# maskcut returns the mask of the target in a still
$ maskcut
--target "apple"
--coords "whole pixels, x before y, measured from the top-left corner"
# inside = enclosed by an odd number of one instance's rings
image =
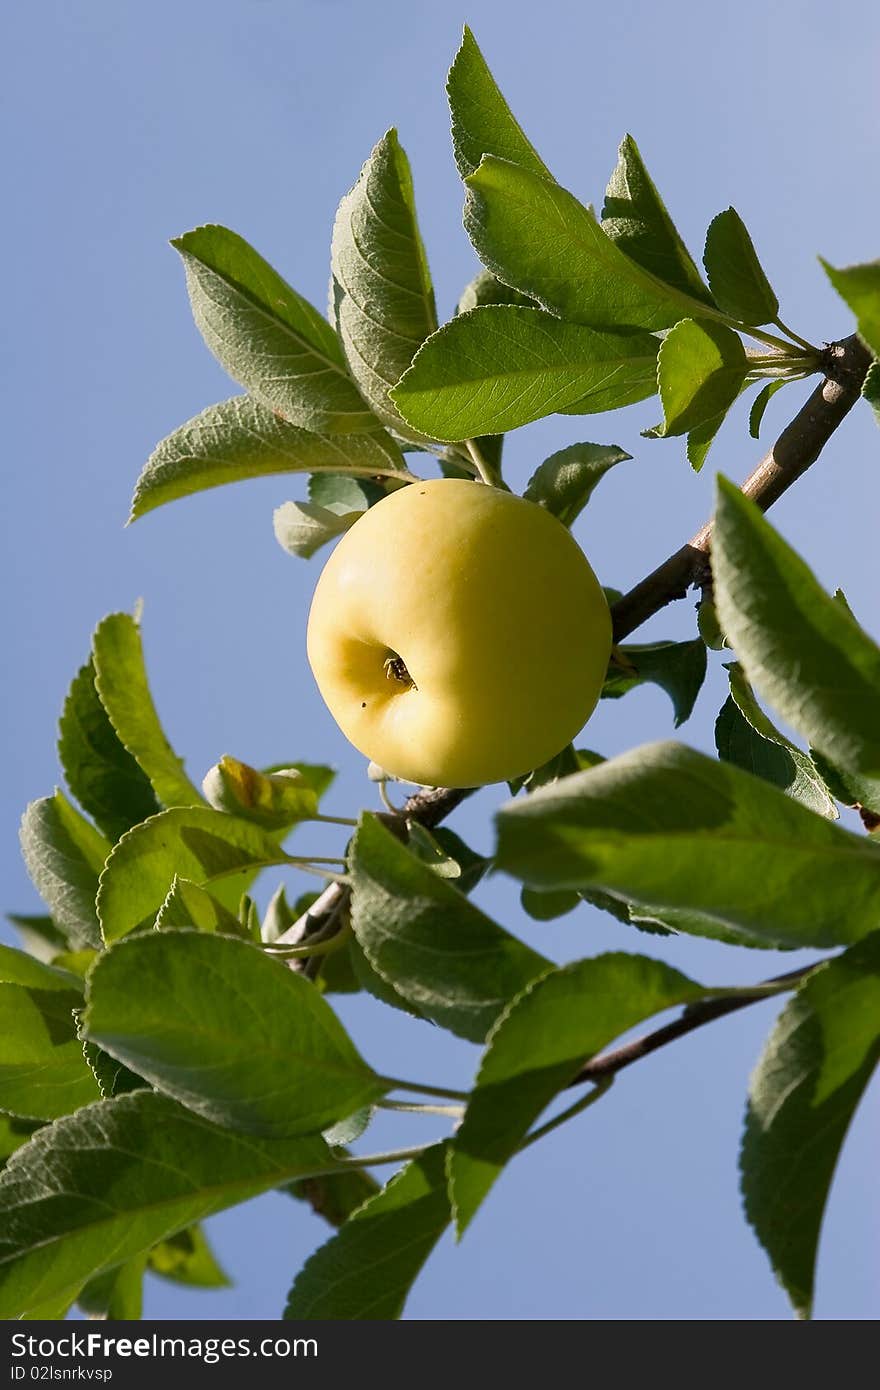
[[[542,506],[483,483],[448,479],[418,482],[391,493],[363,514],[340,540],[319,578],[308,618],[308,660],[323,698],[342,732],[361,753],[398,778],[418,784],[470,787],[513,778],[545,763],[571,741],[593,711],[604,679],[611,646],[611,621],[605,596],[584,554],[565,526]]]

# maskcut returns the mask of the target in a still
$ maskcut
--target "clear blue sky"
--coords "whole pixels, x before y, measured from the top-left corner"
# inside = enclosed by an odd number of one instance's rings
[[[697,253],[710,217],[732,202],[748,224],[793,328],[819,341],[851,330],[815,259],[818,251],[838,265],[879,255],[880,10],[869,0],[854,0],[833,19],[817,0],[711,5],[693,0],[618,0],[612,5],[486,0],[457,5],[345,0],[37,0],[6,8],[3,24],[5,347],[3,566],[6,729],[0,846],[4,905],[24,911],[38,908],[17,851],[20,810],[59,779],[53,734],[65,691],[101,615],[144,598],[144,639],[156,699],[173,742],[197,779],[225,751],[258,765],[303,757],[339,765],[331,809],[349,814],[370,797],[362,768],[321,705],[304,660],[305,617],[318,566],[286,557],[272,539],[272,507],[303,489],[288,479],[261,480],[179,502],[123,531],[129,497],[140,466],[159,437],[232,389],[192,327],[180,266],[167,238],[203,221],[222,221],[247,237],[313,302],[324,305],[332,215],[377,138],[394,123],[413,161],[416,193],[441,311],[447,315],[476,264],[460,224],[461,194],[449,147],[443,77],[467,19],[518,116],[556,175],[585,198],[599,202],[623,132],[632,131],[685,237]],[[774,1011],[763,1005],[715,1025],[626,1073],[606,1101],[514,1164],[460,1247],[444,1242],[416,1286],[407,1316],[425,1319],[785,1319],[788,1308],[738,1207],[736,1152],[747,1079]],[[636,456],[606,481],[576,532],[604,583],[626,588],[687,537],[707,512],[715,468],[741,479],[757,456],[741,415],[729,423],[702,477],[690,473],[680,443],[639,439],[657,409],[651,404],[610,417],[554,418],[522,430],[509,441],[508,475],[519,488],[546,452],[579,439],[619,443]],[[880,634],[876,573],[880,435],[863,408],[774,517],[830,587],[841,585],[865,626]],[[209,1223],[215,1245],[238,1283],[231,1291],[205,1295],[150,1283],[147,1315],[215,1319],[279,1316],[292,1275],[326,1231],[305,1208],[274,1194]],[[833,1191],[821,1252],[816,1316],[830,1320],[878,1316],[877,1089],[860,1112]],[[561,961],[618,947],[659,955],[709,983],[746,982],[791,965],[793,957],[641,936],[586,908],[546,927],[523,919],[513,885],[494,879],[480,899],[497,918]],[[358,999],[341,1008],[366,1056],[379,1067],[453,1085],[468,1082],[475,1049]],[[607,755],[672,732],[668,700],[648,688],[599,709],[587,741]],[[708,749],[724,686],[719,660],[683,738]],[[495,789],[469,803],[454,824],[480,848],[488,848]],[[435,1133],[435,1121],[377,1124],[371,1147]],[[682,602],[646,630],[660,637],[692,634],[693,606]],[[771,402],[766,429],[780,425],[801,387]]]

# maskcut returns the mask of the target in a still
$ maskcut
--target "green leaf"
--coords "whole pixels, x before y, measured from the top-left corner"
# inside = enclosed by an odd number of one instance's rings
[[[176,875],[203,886],[218,880],[218,890],[222,887],[221,901],[227,907],[229,898],[235,902],[255,869],[289,861],[275,839],[260,827],[210,808],[195,807],[170,809],[129,831],[113,849],[101,878],[97,902],[98,912],[105,941],[110,942],[153,920],[163,903]]]
[[[69,994],[71,990],[82,993],[82,981],[68,970],[43,962],[15,948],[0,943],[0,984],[16,985],[39,992],[53,991]]]
[[[775,1272],[801,1319],[811,1314],[817,1246],[829,1190],[845,1135],[880,1055],[880,938],[877,932],[812,974],[783,1012],[766,1045],[752,1080],[741,1154],[742,1187],[746,1214],[770,1257]]]
[[[218,932],[228,935],[242,935],[242,930],[238,917],[201,885],[176,874],[156,917],[155,926],[161,929],[187,927],[193,927],[205,932]]]
[[[147,1257],[147,1267],[150,1272],[166,1280],[183,1286],[210,1289],[230,1286],[231,1281],[219,1263],[200,1225],[195,1224],[171,1236],[154,1246]]]
[[[88,1038],[174,1098],[210,1120],[252,1134],[282,1137],[324,1129],[383,1094],[387,1087],[362,1060],[332,1010],[309,981],[248,942],[179,929],[134,937],[100,956],[90,974],[84,1030]]]
[[[74,1298],[88,1278],[131,1258],[204,1217],[294,1179],[332,1169],[335,1163],[319,1136],[294,1139],[261,1139],[221,1130],[162,1095],[143,1091],[95,1103],[42,1129],[11,1157],[0,1179],[0,1318],[25,1317],[55,1295]]]
[[[111,847],[93,826],[80,815],[60,791],[56,789],[54,796],[32,802],[24,813],[20,834],[22,852],[31,879],[50,910],[53,920],[74,949],[100,946],[101,940],[95,905],[99,874]]]
[[[367,1129],[374,1115],[374,1106],[369,1104],[359,1108],[351,1114],[332,1125],[322,1132],[325,1140],[331,1148],[340,1149],[355,1142]]]
[[[312,305],[295,292],[251,246],[236,234],[220,226],[203,226],[171,241],[183,258],[194,318],[210,350],[230,375],[261,403],[301,429],[337,435],[380,432],[381,427],[350,378],[336,333]]]
[[[91,660],[79,670],[69,690],[59,724],[59,759],[71,792],[112,844],[133,825],[156,813],[160,808],[148,778],[120,740],[102,704],[96,688],[94,664]]]
[[[628,256],[600,225],[593,213],[561,186],[509,161],[488,155],[465,181],[468,192],[464,215],[465,228],[481,261],[501,280],[564,318],[598,328],[660,330],[690,316],[722,318],[701,300],[655,278]]]
[[[24,950],[33,957],[43,961],[50,962],[60,953],[64,952],[68,945],[66,937],[48,914],[28,914],[6,913],[6,919],[16,928]]]
[[[520,897],[521,905],[526,913],[535,920],[542,921],[554,920],[568,913],[578,906],[582,900],[581,895],[574,891],[564,890],[557,892],[543,892],[523,887]]]
[[[749,432],[751,437],[755,439],[759,438],[761,424],[768,404],[773,395],[788,383],[784,379],[778,379],[766,383],[756,395],[749,414]]]
[[[465,25],[462,41],[447,78],[447,91],[452,121],[452,143],[456,164],[463,180],[475,170],[485,154],[494,154],[548,178],[552,176],[513,115],[490,71],[470,29]]]
[[[133,1259],[90,1280],[79,1293],[76,1304],[90,1319],[131,1321],[140,1319],[142,1315],[143,1293],[143,1278],[146,1262],[144,1254]]]
[[[561,321],[539,310],[512,306],[486,306],[452,319],[425,343],[392,395],[408,422],[442,440],[452,441],[509,430],[569,406],[579,413],[606,411],[643,399],[655,391],[657,341],[651,335],[607,333]]]
[[[617,649],[617,660],[612,662],[601,692],[601,698],[618,698],[645,682],[657,684],[668,694],[673,704],[675,728],[680,727],[690,716],[706,675],[706,648],[702,639],[698,638],[691,641],[678,643],[667,641],[650,644],[627,644]]]
[[[769,782],[816,813],[835,820],[837,813],[833,798],[812,759],[776,729],[759,705],[741,667],[735,663],[729,667],[730,694],[718,717],[715,728],[716,747],[720,757]]]
[[[270,773],[264,773],[226,754],[206,775],[203,784],[204,797],[214,809],[234,815],[270,830],[286,829],[303,820],[314,819],[318,814],[318,795],[307,776],[294,766]]]
[[[455,888],[419,860],[373,816],[364,814],[349,850],[352,888],[352,927],[369,964],[399,997],[421,1014],[466,1039],[480,1043],[509,999],[547,967],[548,962],[484,915]]]
[[[569,446],[549,456],[532,475],[523,495],[529,500],[545,507],[560,519],[565,525],[570,526],[585,507],[597,485],[608,471],[618,463],[633,457],[617,446],[582,443]]]
[[[834,268],[820,257],[820,261],[833,287],[855,315],[859,334],[876,357],[880,357],[880,260],[843,268]]]
[[[324,545],[350,529],[362,514],[360,510],[339,513],[309,502],[298,502],[290,500],[280,505],[273,513],[273,525],[275,537],[282,549],[297,557],[307,559]]]
[[[4,946],[0,948],[0,1108],[26,1118],[47,1120],[69,1113],[97,1098],[100,1091],[85,1061],[76,1028],[75,1010],[82,1004],[81,982],[73,976],[37,961],[23,953]]]
[[[822,589],[811,570],[734,485],[719,477],[712,559],[716,600],[722,624],[752,684],[797,731],[834,766],[859,782],[862,793],[858,799],[871,810],[880,810],[880,724],[876,718],[880,690],[880,650],[843,607]]]
[[[635,140],[627,133],[619,148],[617,165],[607,187],[602,212],[602,230],[633,260],[663,283],[672,286],[711,306],[712,299],[692,258],[678,233],[656,188],[648,173]]]
[[[748,372],[748,361],[741,341],[737,334],[722,325],[688,319],[676,324],[661,344],[658,359],[658,384],[664,419],[662,430],[664,436],[682,435],[725,414],[738,395]]]
[[[864,399],[871,405],[879,425],[880,423],[880,362],[874,362],[867,372],[861,393]]]
[[[344,474],[328,472],[312,474],[308,486],[310,501],[340,515],[352,511],[363,512],[387,495],[384,480],[376,481]]]
[[[138,621],[128,613],[114,613],[102,620],[93,635],[93,654],[97,692],[120,741],[141,767],[151,784],[159,801],[165,806],[202,804],[202,797],[185,773],[182,760],[174,753],[162,729],[149,688]]]
[[[108,1099],[117,1095],[150,1088],[144,1079],[126,1067],[95,1044],[82,1036],[81,1008],[78,1014],[78,1026],[77,1033],[81,1043],[82,1054],[92,1073],[97,1084],[99,1093],[102,1099]]]
[[[463,1233],[508,1160],[514,1156],[535,1120],[554,1097],[573,1081],[586,1061],[635,1024],[673,1005],[696,1002],[707,991],[664,963],[640,956],[615,953],[583,961],[546,973],[514,999],[493,1029],[464,1118],[452,1144],[449,1166],[450,1192],[459,1236]]]
[[[460,877],[461,869],[457,861],[445,851],[432,833],[416,821],[408,822],[407,845],[420,861],[428,865],[439,877],[456,880]]]
[[[535,307],[534,301],[501,281],[487,269],[481,268],[462,293],[456,307],[456,314],[465,313],[472,309],[489,305],[518,305],[526,307]]]
[[[748,231],[735,209],[730,207],[714,218],[708,229],[703,258],[713,296],[720,308],[737,320],[752,326],[774,323],[779,313],[779,302],[762,268]]]
[[[696,474],[700,472],[710,449],[728,413],[724,410],[693,427],[687,434],[686,450],[688,461]]]
[[[450,1207],[446,1191],[445,1166],[446,1144],[438,1144],[426,1150],[394,1176],[382,1191],[365,1202],[330,1240],[307,1261],[292,1287],[283,1317],[294,1320],[391,1320],[399,1317],[411,1286],[450,1221]]]
[[[410,365],[418,347],[438,327],[433,290],[426,254],[418,228],[409,162],[393,128],[376,144],[353,189],[341,201],[333,232],[331,258],[337,328],[352,376],[379,419],[404,436],[408,431],[388,393]]]
[[[455,878],[455,886],[459,892],[467,894],[480,882],[490,866],[490,861],[483,855],[476,852],[465,843],[458,834],[442,824],[432,830],[432,838],[442,852],[458,865],[458,873]]]
[[[343,1225],[357,1208],[381,1190],[378,1184],[366,1170],[354,1169],[346,1172],[317,1177],[306,1178],[289,1184],[285,1190],[295,1199],[308,1203],[315,1213],[337,1229]]]
[[[5,1166],[6,1160],[20,1147],[28,1141],[40,1126],[41,1122],[10,1115],[0,1113],[0,1170]]]
[[[161,441],[151,455],[137,482],[129,520],[133,521],[167,502],[228,483],[280,474],[327,471],[372,477],[406,475],[404,460],[392,439],[383,431],[354,434],[321,433],[291,425],[271,409],[246,396],[237,396],[206,409]]]
[[[496,863],[532,888],[598,890],[660,912],[667,925],[670,909],[683,914],[673,925],[692,931],[694,914],[757,945],[828,947],[854,942],[880,923],[880,848],[832,824],[755,777],[674,742],[646,745],[504,806],[498,816],[499,842]]]

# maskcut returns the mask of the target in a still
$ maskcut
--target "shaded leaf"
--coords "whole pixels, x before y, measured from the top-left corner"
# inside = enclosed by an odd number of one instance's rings
[[[465,228],[481,261],[500,279],[564,318],[598,328],[659,330],[690,316],[723,318],[703,301],[657,279],[629,257],[601,227],[594,213],[558,184],[515,164],[488,154],[466,181]]]
[[[753,1076],[741,1153],[742,1186],[745,1210],[800,1318],[809,1318],[811,1311],[817,1247],[829,1190],[845,1135],[880,1055],[880,936],[876,933],[813,973],[786,1007],[770,1037]]]
[[[138,480],[131,507],[130,522],[167,502],[228,483],[279,474],[328,471],[371,477],[405,473],[405,463],[392,439],[383,431],[337,435],[299,428],[289,423],[271,409],[246,396],[237,396],[206,409],[161,441],[151,455]]]
[[[452,1144],[449,1166],[450,1190],[459,1236],[464,1232],[507,1161],[516,1153],[531,1126],[554,1096],[572,1081],[586,1061],[635,1024],[672,1005],[690,1003],[702,998],[707,991],[664,963],[640,956],[608,954],[549,971],[513,1000],[492,1031],[463,1121]]]
[[[219,1129],[161,1094],[143,1091],[92,1104],[42,1129],[11,1157],[0,1177],[0,1318],[25,1317],[54,1296],[74,1298],[87,1279],[128,1259],[211,1214],[294,1179],[334,1168],[329,1150],[318,1136],[294,1139],[260,1139]]]
[[[582,443],[569,446],[551,455],[542,463],[531,477],[523,495],[528,499],[547,508],[567,526],[571,526],[589,500],[596,486],[610,469],[618,463],[633,457],[617,446]]]
[[[820,257],[820,261],[833,287],[855,315],[859,334],[875,356],[880,357],[880,260],[843,268],[834,268]]]
[[[688,931],[716,925],[745,943],[819,947],[852,943],[880,923],[880,849],[815,814],[759,779],[673,742],[647,745],[504,806],[499,814],[497,864],[531,887],[547,889],[596,889],[660,913],[661,922]]]
[[[676,729],[689,718],[706,675],[706,647],[701,637],[691,641],[678,643],[666,641],[650,644],[626,644],[617,649],[617,661],[613,660],[601,692],[601,698],[619,698],[632,689],[646,682],[657,684],[669,695],[673,705]]]
[[[759,438],[761,424],[768,404],[774,394],[787,384],[785,379],[778,379],[766,383],[756,395],[749,414],[749,432],[751,437],[755,439]]]
[[[0,964],[0,1109],[26,1118],[48,1120],[69,1113],[99,1097],[99,1089],[83,1055],[76,1028],[74,1010],[83,1003],[79,981],[4,946]],[[47,973],[33,980],[20,967],[21,961],[30,969]]]
[[[408,1291],[451,1219],[444,1168],[446,1145],[440,1143],[428,1149],[396,1174],[381,1192],[364,1202],[335,1235],[306,1262],[291,1290],[284,1317],[295,1320],[388,1320],[400,1316]]]
[[[338,435],[379,432],[381,428],[350,377],[337,335],[316,309],[292,289],[248,243],[226,228],[209,224],[171,241],[183,259],[194,318],[209,348],[229,374],[264,405],[301,429]]]
[[[353,189],[342,199],[334,226],[331,255],[336,322],[350,372],[378,417],[404,436],[409,432],[388,394],[411,363],[418,347],[438,325],[427,259],[417,223],[410,166],[393,128],[375,146]]]
[[[79,1294],[77,1300],[78,1307],[92,1319],[116,1321],[121,1320],[128,1321],[141,1319],[143,1300],[143,1277],[147,1258],[142,1254],[127,1262],[103,1273],[88,1281]]]
[[[401,412],[413,426],[443,440],[452,441],[509,430],[569,406],[579,413],[591,413],[613,409],[645,398],[655,392],[657,340],[647,334],[598,332],[577,324],[565,323],[540,310],[513,306],[486,306],[455,317],[427,340],[392,395]]]
[[[20,830],[21,848],[27,868],[34,885],[49,908],[54,922],[75,949],[100,946],[101,940],[95,905],[99,874],[110,849],[109,843],[75,809],[60,791],[56,790],[53,796],[32,802],[25,811]]]
[[[164,733],[149,688],[138,621],[127,613],[113,613],[101,621],[93,635],[93,658],[97,691],[112,725],[122,744],[135,759],[148,778],[159,801],[165,806],[201,804],[202,798],[185,773],[182,760],[174,753]]]
[[[169,928],[192,927],[202,931],[217,932],[237,936],[243,934],[239,918],[201,885],[175,874],[168,892],[156,916],[155,927],[162,929]]]
[[[259,827],[209,807],[178,807],[164,812],[128,832],[114,848],[102,873],[97,903],[104,939],[109,943],[155,917],[164,902],[175,875],[205,886],[215,881],[226,893],[221,899],[225,906],[230,895],[236,900],[243,889],[243,877],[248,880],[255,869],[289,861],[275,839]]]
[[[273,525],[275,537],[282,549],[300,558],[308,559],[320,548],[348,530],[363,513],[359,510],[339,513],[309,502],[298,502],[290,500],[280,505],[273,513]]]
[[[880,810],[880,726],[876,717],[880,690],[880,650],[843,607],[823,590],[811,571],[746,497],[728,481],[719,477],[712,559],[716,601],[721,621],[751,683],[800,734],[834,766],[858,781],[863,794],[858,799],[871,810]]]
[[[472,309],[488,305],[518,305],[526,307],[535,307],[534,300],[500,281],[489,269],[481,268],[465,288],[460,297],[456,307],[456,314],[465,313]]]
[[[723,416],[738,396],[748,371],[748,360],[739,336],[723,325],[687,319],[675,325],[661,344],[658,359],[658,376],[659,392],[664,415],[662,434],[668,436],[685,434],[708,422],[713,423],[712,435],[717,431],[717,416]]]
[[[366,1170],[352,1169],[346,1172],[302,1179],[287,1185],[285,1190],[293,1197],[308,1204],[316,1214],[336,1228],[341,1227],[358,1207],[381,1190],[379,1184]]]
[[[504,1006],[528,981],[547,968],[548,962],[484,915],[455,888],[419,860],[373,816],[364,813],[349,851],[353,931],[372,969],[405,1001],[426,1017],[471,1041],[481,1042]]]
[[[752,326],[773,323],[779,314],[779,302],[761,266],[749,233],[735,209],[730,207],[714,218],[708,229],[703,257],[712,293],[718,305],[735,319]]]
[[[607,187],[602,212],[602,229],[631,258],[665,284],[672,285],[699,300],[711,305],[712,299],[692,258],[678,233],[656,188],[648,173],[635,140],[627,133],[619,147],[618,162]]]
[[[91,971],[84,1028],[88,1038],[189,1108],[215,1122],[253,1134],[281,1137],[324,1129],[385,1092],[386,1087],[360,1057],[337,1018],[310,981],[246,942],[189,931],[167,931],[132,938],[103,954]]]
[[[470,29],[465,25],[461,44],[447,78],[447,91],[452,121],[453,152],[461,177],[465,178],[475,170],[484,154],[493,154],[518,164],[548,178],[552,177],[513,115],[490,71]]]
[[[42,961],[49,962],[66,949],[68,943],[66,937],[48,914],[28,914],[6,913],[6,919],[17,929],[24,951]]]
[[[874,362],[869,369],[864,381],[861,394],[871,406],[879,425],[880,423],[880,363]]]
[[[151,1273],[171,1282],[188,1287],[210,1289],[230,1286],[231,1281],[219,1263],[200,1225],[196,1224],[176,1233],[152,1248],[147,1257],[147,1267]]]
[[[715,736],[719,757],[761,777],[820,815],[836,819],[837,812],[829,790],[811,758],[776,729],[759,705],[739,664],[729,667],[730,694],[716,721]]]
[[[74,679],[66,698],[59,725],[59,759],[71,792],[112,844],[133,825],[156,813],[160,808],[147,776],[120,740],[102,704],[96,688],[94,665],[91,658]]]

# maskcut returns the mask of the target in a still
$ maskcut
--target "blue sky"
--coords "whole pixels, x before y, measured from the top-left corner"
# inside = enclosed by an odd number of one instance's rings
[[[618,0],[614,5],[476,0],[465,8],[400,0],[154,0],[148,7],[111,0],[39,0],[6,9],[1,64],[7,203],[4,219],[6,472],[3,539],[5,751],[0,846],[4,905],[21,911],[38,909],[16,847],[20,810],[59,779],[53,736],[64,695],[100,616],[144,599],[143,633],[154,693],[171,740],[197,779],[225,751],[257,765],[301,758],[330,761],[341,770],[329,809],[349,815],[371,799],[361,759],[348,748],[320,701],[305,663],[305,619],[319,564],[288,558],[272,539],[272,507],[305,489],[289,479],[267,479],[182,501],[123,530],[134,478],[158,438],[233,388],[197,337],[170,237],[204,221],[224,222],[252,241],[305,296],[324,305],[332,215],[377,138],[395,124],[412,161],[421,223],[444,316],[477,267],[460,222],[461,193],[449,146],[444,77],[467,19],[521,122],[561,182],[599,203],[622,134],[631,130],[685,238],[698,254],[708,221],[732,202],[747,222],[792,328],[819,342],[852,329],[814,257],[841,264],[877,257],[880,14],[870,0],[852,0],[833,25],[816,0],[712,6],[687,0]],[[738,1208],[736,1150],[747,1080],[774,1012],[763,1004],[705,1030],[626,1073],[603,1104],[533,1149],[511,1168],[460,1247],[443,1243],[411,1296],[410,1318],[779,1319],[788,1307]],[[690,473],[680,441],[641,440],[656,403],[607,417],[541,421],[509,439],[506,470],[516,488],[549,451],[580,439],[620,444],[635,456],[605,481],[576,532],[603,584],[626,588],[690,535],[709,510],[714,470],[741,479],[758,456],[740,411],[730,420],[701,477]],[[842,586],[865,627],[880,633],[876,554],[880,435],[863,407],[773,517],[830,587]],[[210,1232],[237,1286],[213,1295],[148,1284],[147,1315],[212,1319],[277,1317],[295,1271],[326,1231],[307,1210],[275,1194],[211,1221]],[[877,1317],[876,1089],[859,1114],[833,1190],[821,1251],[816,1316],[827,1319]],[[587,907],[553,925],[524,920],[513,885],[497,878],[479,896],[498,919],[560,961],[620,947],[661,956],[708,983],[747,982],[789,967],[793,957],[633,935]],[[380,1068],[454,1085],[468,1083],[476,1050],[359,998],[340,1009],[367,1058]],[[585,741],[608,755],[672,732],[667,697],[649,687],[599,708]],[[725,682],[718,659],[684,739],[708,749]],[[489,847],[497,788],[474,798],[453,824],[480,849]],[[436,1120],[377,1124],[370,1148],[435,1135]],[[693,605],[685,601],[653,621],[641,638],[693,635]],[[764,430],[781,427],[803,387],[771,401]]]

